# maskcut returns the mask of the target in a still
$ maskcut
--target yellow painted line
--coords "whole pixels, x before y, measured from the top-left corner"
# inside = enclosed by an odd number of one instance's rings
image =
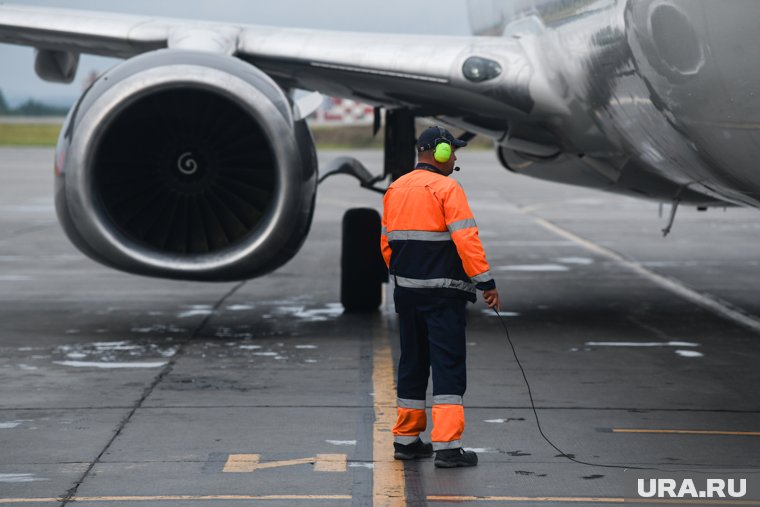
[[[700,435],[717,435],[740,436],[760,436],[760,432],[748,432],[728,431],[706,430],[690,430],[668,429],[630,429],[614,428],[611,430],[615,433],[635,433],[658,434],[677,434]]]
[[[305,501],[312,500],[352,500],[351,495],[207,495],[203,496],[183,495],[158,495],[154,496],[114,496],[92,497],[74,497],[71,501],[78,502],[136,502],[159,501],[254,501],[279,500],[301,500]],[[0,498],[0,504],[29,503],[60,503],[62,498]]]
[[[439,496],[434,495],[426,497],[429,502],[505,502],[542,502],[549,503],[553,502],[574,503],[620,503],[649,505],[654,504],[666,504],[707,505],[711,506],[718,505],[733,505],[760,506],[760,501],[752,500],[726,500],[704,499],[655,499],[611,497],[534,497],[502,496]]]
[[[229,473],[247,473],[253,471],[252,467],[258,464],[260,459],[260,454],[230,454],[224,467],[222,472]]]
[[[406,507],[406,500],[403,462],[395,460],[393,456],[393,438],[392,431],[396,418],[396,390],[393,369],[393,359],[388,336],[387,327],[383,327],[375,332],[375,343],[373,353],[373,372],[372,376],[374,396],[375,421],[373,427],[373,507]]]
[[[284,460],[261,463],[259,454],[230,454],[222,472],[237,473],[250,473],[258,470],[275,468],[305,464],[314,464],[313,470],[317,472],[346,472],[347,468],[347,459],[345,454],[318,454],[314,457],[310,457],[288,460]]]
[[[573,503],[605,503],[654,504],[723,505],[760,506],[760,501],[754,500],[685,499],[647,499],[611,497],[543,497],[495,496],[474,496],[432,495],[427,497],[428,502],[500,502],[504,503],[517,502],[539,502],[550,503],[554,502]],[[158,495],[154,496],[113,496],[91,497],[74,497],[74,502],[156,502],[165,501],[169,502],[192,501],[281,501],[286,500],[309,501],[324,501],[333,500],[348,501],[353,498],[349,495],[206,495],[202,496],[184,495]],[[62,503],[62,498],[0,498],[0,504],[49,503]]]
[[[317,460],[314,466],[314,471],[321,472],[347,472],[347,458],[345,454],[317,454]]]

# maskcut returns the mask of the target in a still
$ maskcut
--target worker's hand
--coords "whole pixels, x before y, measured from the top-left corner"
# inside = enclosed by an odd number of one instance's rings
[[[483,298],[485,302],[490,308],[495,308],[498,312],[500,309],[500,301],[499,294],[497,289],[490,289],[492,290],[487,290],[483,292]]]

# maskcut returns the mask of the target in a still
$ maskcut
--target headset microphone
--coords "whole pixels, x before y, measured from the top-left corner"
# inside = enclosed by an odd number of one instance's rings
[[[453,170],[456,171],[460,171],[460,167],[456,166]]]

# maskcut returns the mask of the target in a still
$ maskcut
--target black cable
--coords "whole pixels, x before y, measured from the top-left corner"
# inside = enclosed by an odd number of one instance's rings
[[[624,465],[615,465],[587,462],[573,458],[567,453],[563,451],[548,438],[543,431],[540,422],[529,383],[524,369],[518,357],[505,322],[499,312],[496,308],[492,308],[498,317],[506,333],[507,339],[513,353],[515,359],[520,369],[526,385],[539,433],[550,446],[560,453],[560,455],[576,463],[589,466],[610,468],[663,471],[664,472],[687,472],[710,473],[736,473],[722,471],[671,469],[665,469],[653,467],[632,466]]]

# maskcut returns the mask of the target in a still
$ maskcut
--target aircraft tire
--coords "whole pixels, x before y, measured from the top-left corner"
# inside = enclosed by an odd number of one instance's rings
[[[349,209],[344,215],[342,226],[341,281],[341,302],[347,313],[366,313],[376,311],[382,302],[382,285],[387,279],[387,270],[380,249],[380,241],[381,221],[380,216],[376,210],[368,208]]]

